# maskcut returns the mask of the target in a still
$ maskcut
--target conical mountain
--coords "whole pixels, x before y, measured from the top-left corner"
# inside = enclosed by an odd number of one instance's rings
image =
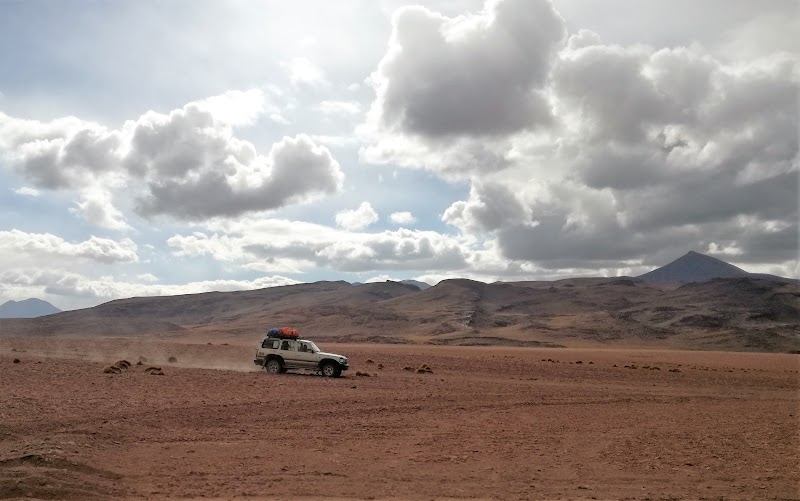
[[[690,251],[685,255],[670,263],[638,277],[646,282],[673,283],[703,282],[717,278],[739,278],[752,276],[749,273],[735,266],[713,257]]]

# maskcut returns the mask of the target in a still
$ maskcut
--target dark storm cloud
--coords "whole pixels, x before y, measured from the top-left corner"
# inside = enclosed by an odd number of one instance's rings
[[[681,250],[725,249],[743,261],[797,259],[797,240],[792,238],[798,217],[798,96],[800,79],[796,57],[785,53],[735,64],[719,60],[697,47],[656,48],[640,45],[626,47],[604,43],[599,35],[584,30],[569,38],[551,65],[550,79],[543,84],[551,94],[555,121],[546,128],[516,136],[517,144],[544,142],[549,133],[559,145],[549,157],[540,147],[532,158],[516,151],[511,172],[495,171],[489,180],[472,177],[473,188],[467,200],[454,202],[442,219],[459,228],[464,235],[494,236],[504,257],[549,266],[587,266],[681,254]],[[453,134],[463,133],[464,125],[451,128]],[[524,10],[522,6],[510,3],[505,6]]]
[[[781,262],[796,259],[798,251],[797,172],[734,188],[729,185],[714,190],[701,185],[661,193],[647,192],[626,192],[624,196],[637,195],[635,204],[624,198],[615,198],[612,193],[586,189],[571,192],[553,186],[551,201],[531,204],[531,213],[537,224],[507,224],[494,231],[503,255],[510,259],[536,262],[546,267],[596,267],[608,262],[643,259],[654,264],[690,250],[707,251],[712,244],[737,249],[736,259],[741,262]]]
[[[778,263],[798,259],[798,242],[800,242],[800,230],[797,223],[797,216],[793,221],[775,221],[765,222],[743,216],[738,225],[727,225],[721,228],[717,227],[712,241],[722,248],[736,248],[735,261],[745,263]]]
[[[507,226],[532,222],[530,211],[507,187],[496,183],[481,183],[475,182],[472,187],[469,200],[456,202],[444,212],[442,220],[449,224],[460,227],[467,233],[493,231]]]
[[[629,227],[639,231],[660,227],[723,222],[740,215],[748,215],[763,220],[788,220],[797,215],[798,185],[798,175],[796,171],[749,183],[738,183],[730,176],[709,177],[699,182],[695,180],[672,186],[622,194],[622,205],[626,213],[630,215],[628,219]]]
[[[551,109],[542,91],[550,69],[550,61],[565,35],[563,21],[549,2],[541,0],[511,0],[489,4],[487,11],[477,15],[449,18],[420,7],[403,7],[393,15],[393,29],[389,49],[372,80],[377,82],[377,109],[382,128],[433,139],[462,135],[501,135],[551,122]]]

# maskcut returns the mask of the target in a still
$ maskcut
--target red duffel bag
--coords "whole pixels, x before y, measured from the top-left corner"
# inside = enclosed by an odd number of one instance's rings
[[[293,329],[288,327],[283,327],[280,329],[280,333],[281,337],[291,337],[295,338],[299,336],[299,333],[297,329]]]

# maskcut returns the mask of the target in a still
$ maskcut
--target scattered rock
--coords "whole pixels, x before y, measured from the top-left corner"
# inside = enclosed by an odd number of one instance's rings
[[[160,371],[162,370],[161,367],[152,366],[145,368],[144,372],[156,371]]]
[[[583,362],[579,360],[579,361],[574,362],[577,364],[583,364]]]
[[[378,363],[380,364],[377,365],[377,369],[382,369],[384,368],[383,364]]]
[[[158,375],[163,376],[164,374],[165,373],[161,370],[152,370],[154,371],[150,371],[150,375]]]
[[[669,372],[673,372],[678,373],[676,372],[681,372],[680,369],[674,368],[673,369],[669,369]]]
[[[366,362],[368,364],[373,364],[374,362],[373,360],[369,359],[367,359]]]
[[[138,361],[137,361],[136,365],[139,366],[143,365],[142,364],[142,361],[140,360]]]
[[[416,371],[416,373],[421,373],[419,374],[426,373],[433,373],[432,369],[426,364],[422,364]]]
[[[355,375],[358,377],[370,377],[370,374],[366,372],[357,371]]]
[[[130,365],[131,365],[128,361],[124,360],[120,360],[110,365],[105,367],[103,371],[105,373],[113,374],[117,374],[129,369]]]
[[[131,364],[129,361],[123,359],[118,361],[113,365],[115,365],[124,370],[130,368]]]
[[[173,356],[170,356],[167,361],[169,362],[167,363],[177,363],[177,358]]]
[[[613,364],[613,367],[616,368],[618,367],[617,364]]]
[[[413,368],[409,366],[407,366],[403,367],[403,370],[406,371],[411,371],[415,370]]]
[[[139,356],[138,359],[139,362],[146,363],[148,361],[147,358],[143,357],[144,356]]]
[[[117,370],[118,371],[113,373],[118,373],[129,369],[131,365],[127,360],[118,360],[118,361],[111,365],[109,367],[117,369]],[[108,371],[103,371],[106,372]]]
[[[21,363],[20,359],[16,358],[14,358],[13,361],[14,364],[17,364]]]

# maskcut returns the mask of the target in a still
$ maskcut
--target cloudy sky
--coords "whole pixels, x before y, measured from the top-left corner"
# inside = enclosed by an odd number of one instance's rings
[[[90,306],[118,297],[247,289],[320,280],[364,281],[414,278],[432,283],[454,276],[486,281],[640,274],[695,249],[751,270],[798,278],[798,95],[800,67],[794,42],[800,27],[796,0],[579,0],[431,1],[419,6],[393,0],[237,1],[169,0],[66,2],[0,1],[0,288],[0,301],[38,296],[66,309]]]

